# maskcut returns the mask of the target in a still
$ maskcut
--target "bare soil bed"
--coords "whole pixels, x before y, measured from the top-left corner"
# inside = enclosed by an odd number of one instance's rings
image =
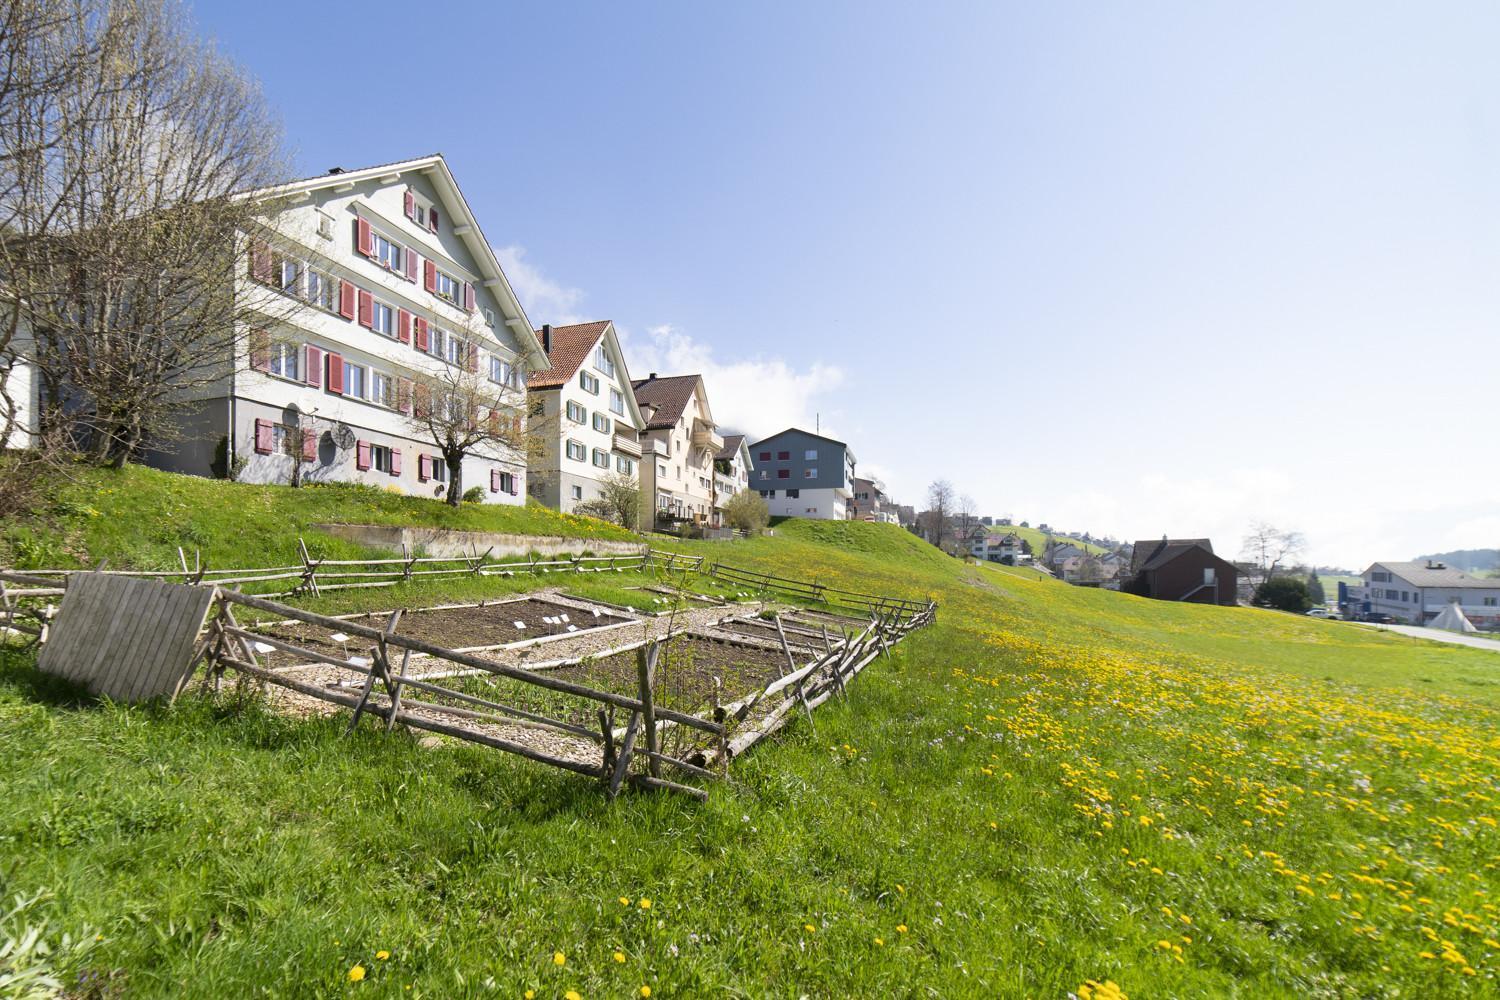
[[[409,611],[402,614],[396,630],[399,634],[453,649],[493,646],[567,632],[569,624],[575,627],[575,633],[632,620],[600,609],[595,611],[533,598],[472,607]],[[259,631],[310,649],[338,654],[359,655],[371,644],[369,640],[354,637],[345,645],[329,639],[327,629],[301,623],[264,626]],[[372,627],[382,627],[390,612],[377,612],[351,620]],[[277,659],[291,660],[290,654],[277,653]],[[560,619],[551,624],[545,619]],[[517,621],[525,628],[516,628]]]
[[[714,627],[719,630],[756,639],[764,642],[779,643],[780,639],[774,622],[755,618],[721,623]],[[788,645],[794,649],[822,649],[821,638],[815,638],[796,628],[786,628],[785,633]],[[830,630],[830,640],[839,638],[838,630]]]

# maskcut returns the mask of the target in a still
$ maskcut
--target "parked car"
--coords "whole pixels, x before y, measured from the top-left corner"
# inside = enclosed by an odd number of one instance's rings
[[[1387,624],[1396,624],[1395,618],[1388,614],[1371,612],[1363,615],[1360,620],[1368,623]]]
[[[1309,617],[1324,618],[1329,618],[1333,617],[1333,613],[1326,608],[1322,607],[1315,607],[1304,613]]]

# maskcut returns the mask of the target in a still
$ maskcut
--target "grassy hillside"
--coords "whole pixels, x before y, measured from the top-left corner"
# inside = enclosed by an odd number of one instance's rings
[[[1046,533],[1035,528],[1012,526],[1005,527],[997,526],[990,531],[1002,535],[1013,532],[1030,544],[1036,557],[1040,560],[1049,538],[1076,545],[1094,554],[1103,554],[1108,550],[1101,546],[1090,543],[1086,543],[1059,535]]]
[[[313,552],[333,558],[364,554],[362,547],[311,533],[307,525],[320,522],[418,526],[542,535],[628,539],[632,536],[613,525],[536,506],[464,504],[456,508],[436,500],[351,484],[326,484],[293,489],[181,476],[133,466],[117,471],[79,467],[52,497],[30,516],[0,527],[0,565],[41,568],[93,565],[105,558],[114,568],[165,569],[178,567],[177,547],[201,551],[205,565],[216,567],[255,567],[285,564],[296,559],[296,538],[304,533]]]
[[[862,675],[846,702],[832,702],[736,764],[736,785],[717,789],[708,805],[636,793],[609,804],[587,783],[470,746],[427,746],[366,727],[346,740],[341,721],[272,718],[252,700],[185,700],[172,709],[96,705],[55,689],[15,655],[0,664],[0,744],[8,748],[0,814],[0,896],[45,894],[0,934],[27,922],[85,942],[51,960],[62,972],[124,995],[627,997],[804,996],[1062,997],[1109,979],[1131,996],[1460,996],[1493,993],[1500,962],[1496,826],[1500,656],[1270,612],[1154,603],[988,566],[965,566],[893,527],[794,522],[769,539],[679,547],[748,566],[850,587],[940,600],[939,621]]]

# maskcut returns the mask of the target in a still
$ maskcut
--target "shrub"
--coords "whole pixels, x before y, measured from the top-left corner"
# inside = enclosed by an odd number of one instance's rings
[[[1304,613],[1312,607],[1306,581],[1291,577],[1276,577],[1261,584],[1257,589],[1254,596],[1254,604],[1291,612]]]
[[[765,500],[756,490],[744,489],[732,497],[724,504],[724,516],[729,525],[737,529],[748,532],[760,531],[769,524],[769,509]]]
[[[485,491],[483,487],[476,485],[464,491],[462,495],[462,501],[466,503],[478,504],[483,502]]]

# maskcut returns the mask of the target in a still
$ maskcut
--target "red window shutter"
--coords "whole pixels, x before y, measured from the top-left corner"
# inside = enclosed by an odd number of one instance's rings
[[[495,493],[499,493],[499,484],[500,472],[497,468],[490,471],[490,492]]]
[[[415,201],[413,191],[407,190],[404,195],[404,211],[407,219],[415,219]]]
[[[309,429],[304,429],[302,441],[302,460],[305,462],[315,462],[317,459],[318,441],[318,435],[314,433]]]
[[[464,348],[466,368],[471,373],[477,373],[478,369],[478,359],[479,353],[478,346],[473,343],[466,343]]]
[[[465,282],[463,289],[464,310],[472,312],[475,307],[475,292],[471,283]]]
[[[419,454],[418,479],[424,482],[431,478],[431,458],[425,454]]]
[[[436,268],[434,263],[430,258],[423,261],[424,277],[424,287],[426,291],[435,293],[436,289]]]
[[[425,352],[429,350],[429,332],[428,321],[422,317],[417,317],[415,322],[416,326],[416,348]]]
[[[271,282],[271,258],[270,249],[264,240],[252,240],[251,249],[251,275],[254,280],[265,282]]]
[[[411,335],[411,315],[406,309],[399,309],[397,315],[397,330],[398,338],[401,343],[410,343]]]
[[[356,299],[357,288],[349,281],[340,281],[340,300],[339,313],[346,319],[351,320],[355,319]]]
[[[431,232],[436,232],[439,225],[439,214],[435,207],[429,210],[428,217],[428,227]]]
[[[305,349],[305,362],[304,366],[305,380],[308,385],[316,388],[321,387],[323,371],[323,351],[309,344]]]
[[[370,442],[361,440],[357,441],[356,456],[356,466],[359,471],[369,470],[371,462],[371,446]]]
[[[340,354],[329,352],[326,355],[327,374],[326,385],[328,391],[337,394],[343,394],[344,381],[343,360]]]
[[[270,337],[267,331],[263,329],[252,329],[250,333],[249,362],[252,368],[262,372],[268,372],[270,367],[270,350],[271,346]]]
[[[360,254],[368,257],[373,254],[373,239],[369,222],[362,218],[356,220],[357,250]]]
[[[399,477],[402,471],[401,452],[399,449],[391,449],[390,474],[395,477]]]
[[[413,387],[413,410],[415,417],[424,418],[428,415],[430,394],[428,388],[424,385],[418,384]]]
[[[358,296],[358,323],[367,328],[373,328],[373,300],[372,293],[360,289]]]
[[[513,496],[518,495],[518,477],[512,473],[510,481],[510,486],[508,493]]]
[[[400,412],[409,416],[412,412],[412,399],[413,383],[410,379],[398,377],[397,388],[397,407]]]
[[[254,424],[255,428],[255,451],[260,454],[270,454],[272,450],[273,437],[272,422],[260,419],[256,419]]]
[[[416,278],[416,269],[418,254],[413,250],[409,247],[405,251],[405,279],[410,282],[415,282]]]

